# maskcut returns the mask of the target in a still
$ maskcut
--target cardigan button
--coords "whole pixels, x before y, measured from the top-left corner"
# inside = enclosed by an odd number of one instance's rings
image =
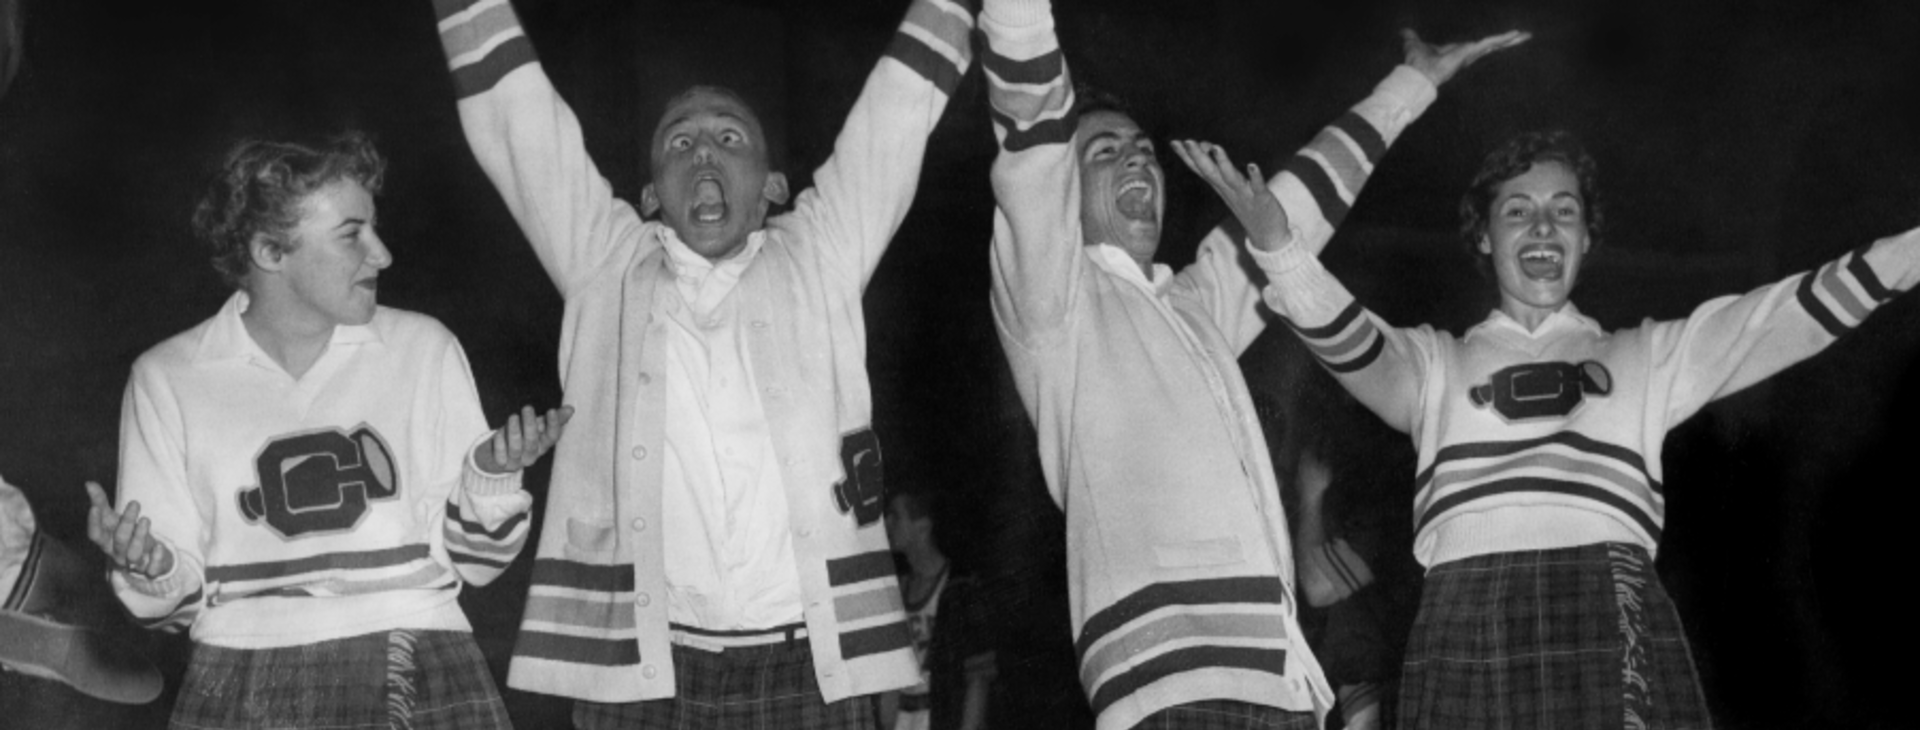
[[[643,446],[637,446],[631,451],[635,460],[644,460],[647,456],[647,449]]]
[[[637,532],[645,531],[648,522],[643,518],[635,518],[631,523],[632,529]]]
[[[641,607],[646,607],[650,605],[651,601],[650,595],[646,593],[639,593],[636,597],[636,604]]]
[[[657,675],[657,670],[653,664],[643,665],[641,673],[645,679],[654,679]]]

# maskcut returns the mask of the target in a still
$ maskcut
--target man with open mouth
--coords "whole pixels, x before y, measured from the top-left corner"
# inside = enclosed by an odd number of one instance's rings
[[[1292,547],[1270,456],[1236,358],[1265,327],[1258,309],[1260,294],[1228,229],[1216,227],[1201,244],[1197,261],[1178,273],[1156,262],[1167,186],[1153,143],[1125,110],[1089,96],[1075,101],[1046,0],[989,0],[980,17],[989,42],[985,65],[1000,151],[992,172],[998,207],[994,233],[992,306],[1019,392],[1037,431],[1042,464],[1051,495],[1067,514],[1070,606],[1082,684],[1102,730],[1136,727],[1319,727],[1334,699],[1296,620]],[[1324,244],[1388,146],[1434,99],[1437,86],[1476,58],[1526,39],[1513,33],[1439,50],[1409,36],[1406,60],[1366,99],[1322,132],[1263,187],[1284,202],[1298,237]],[[1189,165],[1216,152],[1211,146],[1175,143]]]
[[[574,723],[583,728],[656,726],[866,728],[874,723],[868,695],[912,685],[919,677],[885,531],[881,450],[872,428],[861,295],[913,198],[929,134],[970,63],[971,12],[952,0],[917,0],[868,78],[831,153],[788,214],[767,215],[790,194],[784,174],[770,169],[765,131],[750,105],[730,89],[698,85],[669,100],[650,138],[648,180],[636,206],[614,198],[583,145],[579,122],[548,80],[510,3],[499,0],[434,0],[468,143],[566,301],[559,365],[568,403],[580,408],[575,427],[558,446],[543,533],[508,679],[512,687],[575,698]]]
[[[1747,293],[1708,300],[1685,318],[1608,332],[1569,301],[1586,258],[1599,243],[1603,220],[1592,158],[1565,132],[1529,132],[1515,137],[1488,155],[1460,205],[1463,237],[1497,287],[1500,306],[1460,338],[1428,327],[1394,328],[1366,309],[1319,263],[1314,248],[1287,241],[1284,225],[1256,226],[1254,256],[1271,279],[1265,297],[1344,386],[1389,425],[1412,436],[1417,450],[1415,555],[1428,569],[1421,607],[1408,644],[1399,705],[1401,722],[1422,728],[1545,727],[1707,728],[1711,722],[1677,614],[1652,565],[1665,522],[1661,450],[1668,430],[1716,399],[1734,393],[1826,348],[1888,300],[1920,281],[1920,229],[1869,243],[1817,269]],[[1245,221],[1287,214],[1271,196],[1239,195],[1229,167],[1211,180]]]

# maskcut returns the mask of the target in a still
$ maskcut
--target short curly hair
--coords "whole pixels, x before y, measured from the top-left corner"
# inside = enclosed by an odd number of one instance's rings
[[[351,130],[314,145],[252,139],[242,140],[228,149],[223,166],[207,186],[192,215],[192,226],[197,236],[210,248],[212,265],[229,285],[240,289],[252,268],[250,245],[259,235],[279,251],[289,251],[294,244],[287,234],[299,223],[307,196],[337,181],[352,180],[374,195],[380,192],[386,164],[366,134]]]
[[[1487,155],[1459,205],[1461,224],[1460,232],[1469,254],[1481,263],[1482,273],[1490,273],[1486,255],[1479,252],[1478,247],[1488,223],[1488,215],[1500,185],[1524,174],[1539,162],[1557,162],[1566,166],[1574,173],[1580,188],[1590,244],[1596,248],[1600,245],[1604,228],[1604,210],[1597,182],[1597,164],[1572,133],[1562,130],[1538,130],[1524,132],[1513,137]]]

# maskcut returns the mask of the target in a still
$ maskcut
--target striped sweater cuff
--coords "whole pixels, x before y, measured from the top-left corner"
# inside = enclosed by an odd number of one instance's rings
[[[534,50],[508,0],[434,0],[440,38],[452,72],[457,98],[464,99],[488,91],[510,72],[537,60]]]

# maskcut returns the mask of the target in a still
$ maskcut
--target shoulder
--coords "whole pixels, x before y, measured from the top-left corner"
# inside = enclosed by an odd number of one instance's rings
[[[134,361],[132,368],[136,375],[157,375],[189,368],[196,360],[203,345],[219,319],[216,315],[186,330],[169,337],[146,350]]]
[[[373,319],[368,326],[378,333],[388,345],[399,345],[405,347],[432,347],[450,344],[457,345],[457,337],[437,319],[429,315],[408,310],[382,306],[377,308]]]

